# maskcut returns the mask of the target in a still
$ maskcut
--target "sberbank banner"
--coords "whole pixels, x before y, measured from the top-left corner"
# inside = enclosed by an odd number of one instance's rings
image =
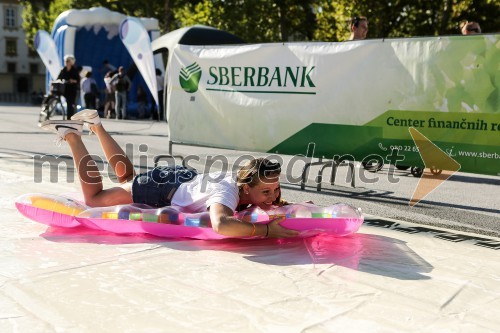
[[[385,156],[395,149],[405,156],[404,165],[422,166],[423,162],[409,132],[410,126],[416,129],[461,165],[461,171],[496,175],[500,174],[500,34],[490,35],[371,40],[337,43],[306,43],[260,44],[229,46],[198,46],[176,45],[168,66],[167,109],[171,141],[176,142],[242,150],[288,154],[307,154],[310,143],[314,144],[314,155],[327,158],[348,155],[360,161],[369,155]]]

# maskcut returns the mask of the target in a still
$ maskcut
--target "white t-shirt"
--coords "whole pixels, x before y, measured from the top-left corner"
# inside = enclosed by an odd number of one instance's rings
[[[104,80],[106,87],[108,93],[112,93],[113,91],[113,87],[111,83],[111,79],[113,78],[110,77],[105,77]]]
[[[222,179],[221,172],[213,172],[213,173],[197,175],[192,181],[181,184],[175,193],[171,201],[171,205],[181,207],[185,211],[193,213],[206,211],[212,204],[219,203],[235,211],[239,201],[239,190],[231,172]]]
[[[96,81],[92,78],[88,78],[86,77],[82,79],[80,85],[81,83],[81,89],[85,95],[87,93],[92,93],[92,89],[91,85],[94,84],[96,84]]]

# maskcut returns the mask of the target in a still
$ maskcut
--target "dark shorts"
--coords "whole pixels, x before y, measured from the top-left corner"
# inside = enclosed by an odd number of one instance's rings
[[[141,203],[156,207],[170,206],[172,197],[181,184],[192,180],[197,174],[195,170],[178,166],[174,167],[164,166],[159,166],[146,173],[138,175],[134,178],[132,185],[132,198],[134,203]]]

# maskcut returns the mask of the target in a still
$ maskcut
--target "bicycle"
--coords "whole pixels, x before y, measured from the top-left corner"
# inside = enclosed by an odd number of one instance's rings
[[[51,119],[59,119],[66,120],[66,110],[62,102],[61,97],[64,93],[65,85],[65,80],[57,80],[50,83],[50,89],[49,94],[45,95],[41,107],[41,111],[39,115],[39,126],[44,121]]]

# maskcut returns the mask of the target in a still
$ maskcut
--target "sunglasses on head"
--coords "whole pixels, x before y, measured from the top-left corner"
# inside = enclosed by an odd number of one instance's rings
[[[253,173],[254,174],[258,172],[263,173],[271,171],[280,171],[281,169],[281,165],[282,164],[278,163],[267,161],[268,162],[264,162],[259,165],[258,169],[254,170]]]
[[[281,164],[276,162],[265,161],[267,162],[262,162],[257,168],[251,171],[247,174],[245,178],[249,179],[248,180],[258,173],[261,175],[267,176],[269,172],[273,173],[275,172],[280,173],[281,171]]]
[[[367,19],[366,18],[354,17],[351,21],[351,25],[355,25],[353,26],[358,27],[360,22],[363,21],[367,21]]]

